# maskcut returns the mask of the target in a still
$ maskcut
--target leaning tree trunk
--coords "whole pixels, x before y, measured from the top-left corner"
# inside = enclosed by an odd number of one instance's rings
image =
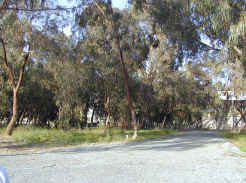
[[[8,136],[12,135],[12,132],[14,127],[17,120],[18,114],[18,101],[17,94],[18,90],[14,89],[13,90],[13,104],[12,108],[13,112],[12,117],[7,127],[6,131],[6,135]]]
[[[106,12],[97,4],[97,1],[95,5],[99,8],[99,9],[102,13],[105,19],[109,24],[109,25],[112,29],[113,33],[113,38],[116,44],[117,50],[119,55],[122,68],[122,70],[124,82],[126,92],[129,106],[131,113],[132,122],[134,130],[134,134],[132,138],[135,139],[137,136],[137,131],[138,127],[137,126],[136,113],[133,105],[132,98],[130,94],[130,91],[128,79],[128,74],[126,68],[125,62],[123,56],[123,52],[120,45],[120,37],[117,26],[114,21],[114,14],[112,6],[112,0],[108,0],[107,3],[108,12],[104,13]]]
[[[21,125],[23,121],[25,115],[25,111],[22,111],[20,114],[20,116],[17,122],[20,126]]]
[[[105,125],[106,128],[110,128],[110,97],[108,96],[105,104],[104,105],[106,112],[107,112],[107,116],[106,120]]]
[[[132,95],[131,97],[130,91],[128,79],[128,75],[125,64],[121,47],[120,46],[120,42],[119,35],[117,34],[115,39],[116,39],[117,48],[119,53],[122,67],[122,70],[124,82],[126,92],[129,106],[131,113],[132,122],[134,130],[134,133],[132,138],[135,139],[136,139],[137,135],[137,131],[138,129],[137,125],[136,114],[133,104],[132,99]]]
[[[8,136],[10,136],[11,135],[14,128],[15,124],[17,120],[18,112],[18,91],[21,85],[25,69],[25,67],[29,57],[29,53],[27,53],[24,57],[24,62],[22,65],[17,82],[15,79],[14,73],[12,69],[8,64],[7,54],[4,41],[1,37],[0,40],[0,41],[2,45],[3,55],[3,62],[5,66],[5,68],[8,74],[10,83],[11,83],[11,87],[13,92],[13,95],[12,114],[13,112],[12,117],[7,127],[5,134]],[[30,47],[29,48],[30,50]]]
[[[166,115],[163,119],[162,124],[162,128],[165,128],[165,125],[167,116]]]
[[[110,128],[110,114],[111,113],[107,112],[106,124],[106,128]]]

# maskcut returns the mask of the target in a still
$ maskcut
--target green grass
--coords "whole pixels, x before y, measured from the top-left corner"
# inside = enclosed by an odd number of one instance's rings
[[[169,129],[161,129],[155,128],[157,129],[143,130],[139,130],[137,139],[135,140],[149,140],[159,138],[164,138],[168,136],[172,135],[178,132],[177,130]]]
[[[4,130],[6,129],[0,128],[0,135],[2,136],[4,134]]]
[[[241,150],[245,152],[246,152],[246,132],[242,132],[237,134],[238,133],[233,133],[229,131],[224,131],[220,133],[222,134],[222,136],[227,139],[231,141],[231,142],[239,147],[240,147]]]
[[[72,129],[67,131],[56,129],[48,129],[33,127],[19,127],[15,129],[12,136],[17,142],[21,142],[28,146],[33,146],[37,145],[37,146],[41,145],[47,147],[52,147],[83,144],[98,143],[105,143],[121,141],[126,141],[126,135],[130,136],[129,137],[128,141],[132,141],[131,136],[132,138],[133,130],[123,130],[118,128],[104,129],[100,128],[94,129],[83,129],[85,130]],[[156,138],[161,138],[166,137],[173,134],[178,132],[174,130],[162,129],[151,129],[149,130],[138,130],[138,136],[136,141],[143,140],[148,140]],[[0,135],[3,135],[5,129],[0,129]]]

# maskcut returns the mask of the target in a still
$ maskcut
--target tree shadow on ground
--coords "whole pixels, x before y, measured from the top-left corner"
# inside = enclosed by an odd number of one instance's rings
[[[174,135],[166,139],[157,139],[149,141],[135,142],[126,143],[122,144],[105,145],[101,146],[82,147],[70,149],[61,150],[59,149],[51,151],[49,152],[54,153],[77,153],[100,152],[104,152],[113,150],[118,151],[145,151],[149,150],[154,151],[186,151],[194,149],[208,146],[210,144],[221,144],[225,142],[225,141],[220,138],[219,136],[211,132],[198,131],[194,132],[186,132]]]
[[[187,131],[189,132],[184,132],[173,135],[168,138],[164,139],[157,139],[149,141],[130,142],[120,143],[107,144],[93,145],[86,145],[75,148],[60,148],[51,150],[47,150],[40,152],[23,153],[8,155],[0,155],[0,156],[14,156],[32,154],[45,154],[49,153],[68,154],[82,153],[99,152],[103,152],[116,151],[120,152],[143,151],[165,151],[169,152],[174,151],[187,151],[198,148],[202,148],[212,144],[222,144],[226,142],[221,138],[214,132],[208,131]]]

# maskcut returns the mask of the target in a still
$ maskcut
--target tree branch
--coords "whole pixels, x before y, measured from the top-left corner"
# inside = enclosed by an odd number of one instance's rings
[[[24,58],[24,62],[21,69],[19,76],[18,81],[16,88],[17,92],[21,84],[25,70],[25,67],[29,57],[30,53],[27,53],[25,57]]]
[[[243,56],[243,55],[242,51],[237,47],[235,46],[233,47],[236,52],[241,56]]]
[[[76,7],[66,8],[42,8],[34,9],[20,8],[8,7],[0,8],[0,11],[9,11],[7,10],[14,11],[20,11],[33,12],[48,11],[63,11],[75,9],[79,8],[81,7],[74,6]]]
[[[9,79],[13,88],[15,88],[15,84],[13,71],[12,70],[8,64],[7,56],[6,51],[4,40],[1,38],[0,39],[2,46],[3,54],[3,58],[4,64],[9,76]]]
[[[201,44],[210,50],[218,51],[222,51],[221,50],[208,45],[209,44],[206,44],[203,42],[197,39],[197,42],[198,40],[200,44]]]
[[[111,25],[112,25],[112,22],[108,20],[106,14],[105,16],[105,12],[96,1],[95,4],[98,9],[101,13],[105,19],[105,21]]]
[[[96,1],[95,4],[100,12],[101,12],[104,17],[105,17],[105,12],[104,11]]]

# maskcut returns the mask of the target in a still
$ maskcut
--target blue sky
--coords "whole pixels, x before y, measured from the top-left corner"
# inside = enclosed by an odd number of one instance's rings
[[[127,4],[128,0],[112,0],[113,7],[116,7],[122,9],[127,7]],[[58,4],[62,4],[64,6],[68,6],[66,7],[70,6],[74,6],[76,0],[62,0],[58,1]],[[0,1],[1,3],[1,0]]]
[[[116,7],[122,9],[127,7],[127,4],[128,0],[112,0],[113,6],[114,7]]]
[[[112,3],[113,7],[121,9],[127,8],[128,0],[112,0]],[[68,7],[73,7],[76,3],[75,4],[76,0],[60,0],[58,4]],[[62,30],[66,33],[64,34],[70,35],[71,33],[70,28],[72,27],[68,26],[66,27]]]

